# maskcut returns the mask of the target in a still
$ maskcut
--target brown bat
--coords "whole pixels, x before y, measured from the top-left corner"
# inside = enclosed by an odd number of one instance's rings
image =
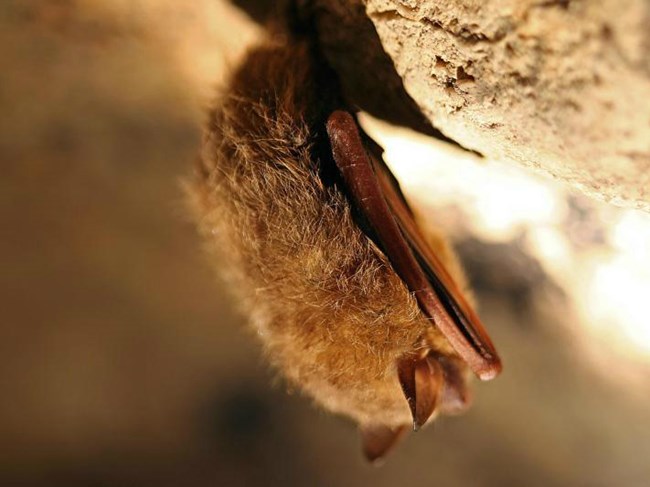
[[[455,257],[440,235],[424,235],[392,174],[383,161],[380,148],[364,133],[342,99],[336,77],[309,41],[276,35],[269,43],[250,52],[211,111],[197,176],[192,187],[195,212],[208,249],[217,257],[219,269],[241,297],[242,306],[263,343],[270,360],[289,381],[330,411],[347,415],[359,423],[365,456],[372,462],[383,457],[411,425],[417,430],[438,413],[453,414],[463,411],[469,404],[468,369],[484,381],[494,378],[501,370],[500,360],[486,332],[467,299],[463,276]]]

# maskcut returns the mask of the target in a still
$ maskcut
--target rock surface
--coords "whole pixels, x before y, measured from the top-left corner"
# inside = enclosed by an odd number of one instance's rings
[[[407,91],[434,125],[450,138],[491,158],[513,161],[545,172],[567,182],[589,194],[618,204],[650,210],[650,28],[650,2],[645,0],[605,1],[598,2],[519,0],[368,0],[366,10],[374,24],[385,49],[392,59]]]

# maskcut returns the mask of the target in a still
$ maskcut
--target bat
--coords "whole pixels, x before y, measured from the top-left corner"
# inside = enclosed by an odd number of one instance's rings
[[[382,149],[362,131],[341,92],[336,76],[310,41],[296,37],[275,35],[249,53],[216,101],[206,126],[201,153],[190,191],[198,229],[221,274],[240,297],[241,306],[261,340],[269,361],[289,382],[327,410],[350,417],[359,425],[365,457],[373,463],[383,458],[410,429],[418,430],[438,414],[458,414],[469,406],[471,399],[468,384],[470,371],[483,381],[492,379],[502,370],[499,355],[470,303],[462,272],[452,251],[440,235],[423,233],[393,174],[382,160]]]

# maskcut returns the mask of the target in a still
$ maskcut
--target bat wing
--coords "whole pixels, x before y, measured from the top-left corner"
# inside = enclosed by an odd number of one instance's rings
[[[373,142],[364,143],[355,118],[349,112],[338,110],[329,115],[326,126],[334,160],[353,202],[367,223],[374,237],[391,263],[396,272],[415,296],[422,311],[441,331],[461,358],[465,360],[474,373],[483,380],[489,380],[497,376],[501,369],[500,359],[484,327],[447,270],[428,244],[420,231],[393,175],[383,161],[380,148]]]

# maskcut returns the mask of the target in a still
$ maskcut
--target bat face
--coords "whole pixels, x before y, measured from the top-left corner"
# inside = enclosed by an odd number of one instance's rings
[[[233,285],[256,333],[260,336],[270,362],[292,383],[326,409],[349,416],[359,424],[366,456],[372,461],[382,457],[411,427],[418,429],[438,413],[455,414],[466,408],[470,400],[467,384],[469,369],[483,379],[491,379],[501,370],[497,353],[464,295],[453,257],[441,238],[422,235],[390,171],[383,164],[379,148],[359,131],[355,118],[341,107],[335,81],[306,43],[292,42],[255,49],[237,72],[210,116],[192,195],[199,227],[223,277]]]

